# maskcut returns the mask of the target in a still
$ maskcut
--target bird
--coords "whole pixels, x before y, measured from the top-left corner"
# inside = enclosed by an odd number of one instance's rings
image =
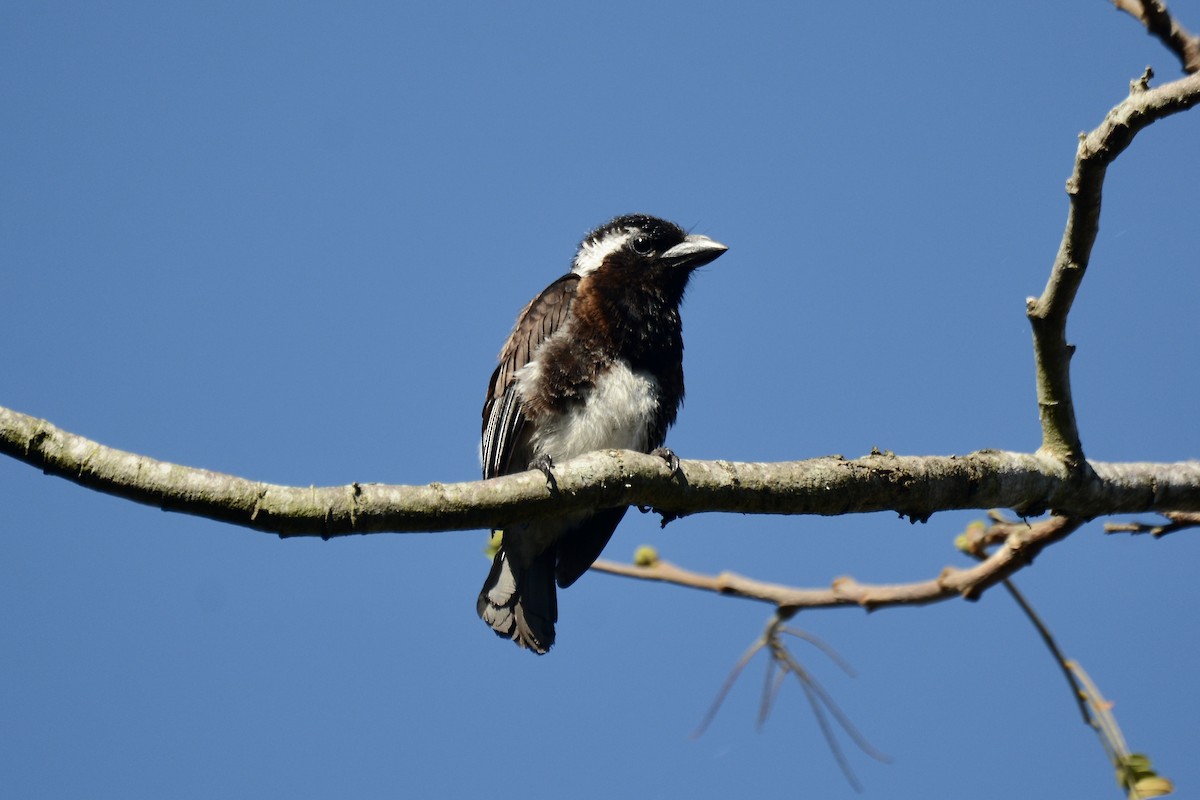
[[[597,449],[625,449],[662,455],[675,473],[679,463],[674,453],[661,447],[684,398],[683,345],[680,306],[692,272],[724,254],[728,247],[706,236],[689,233],[672,222],[644,214],[626,214],[601,225],[582,239],[569,272],[553,282],[524,307],[499,355],[499,363],[492,374],[482,412],[481,460],[484,479],[540,468],[553,487],[552,465]],[[477,599],[477,614],[499,635],[541,656],[554,645],[558,588],[570,587],[599,556],[627,510],[626,506],[571,513],[504,526],[491,569]]]

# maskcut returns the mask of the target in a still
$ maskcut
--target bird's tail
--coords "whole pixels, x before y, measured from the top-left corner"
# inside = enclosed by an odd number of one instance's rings
[[[477,613],[500,637],[511,639],[519,646],[533,651],[538,654],[545,654],[554,643],[557,608],[555,581],[555,569],[556,557],[553,548],[536,556],[527,566],[517,566],[501,546],[496,555],[490,572],[481,590],[477,603]]]

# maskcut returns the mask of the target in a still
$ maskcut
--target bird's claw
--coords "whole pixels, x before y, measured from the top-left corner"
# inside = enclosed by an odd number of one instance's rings
[[[664,447],[659,447],[652,451],[651,454],[663,459],[667,464],[672,477],[676,476],[680,471],[680,460],[672,449]]]
[[[556,480],[552,472],[553,462],[552,458],[546,454],[542,454],[529,464],[529,468],[538,470],[543,474],[546,480],[547,489],[552,492],[557,492],[558,488]]]

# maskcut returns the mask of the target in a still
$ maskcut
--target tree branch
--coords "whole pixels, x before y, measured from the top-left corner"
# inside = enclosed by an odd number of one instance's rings
[[[1116,8],[1129,14],[1144,24],[1148,32],[1157,38],[1178,57],[1185,72],[1190,74],[1200,72],[1200,37],[1193,36],[1174,19],[1164,3],[1157,0],[1112,0]]]
[[[794,462],[758,463],[683,460],[680,473],[673,477],[662,458],[629,451],[597,451],[554,467],[557,489],[550,488],[541,472],[532,471],[486,481],[410,486],[358,483],[332,487],[285,487],[160,461],[111,448],[60,429],[43,420],[0,407],[0,452],[92,489],[171,511],[191,514],[282,535],[338,536],[359,533],[441,531],[486,528],[576,510],[632,505],[651,506],[668,518],[702,512],[833,515],[892,510],[919,522],[940,510],[1004,507],[1032,517],[1048,510],[1083,519],[1117,513],[1200,511],[1200,463],[1092,463],[1090,478],[1071,482],[1059,461],[1042,455],[985,450],[965,456],[904,457],[881,453],[854,460],[834,456]]]
[[[721,594],[770,603],[787,612],[807,608],[858,606],[870,611],[885,607],[929,604],[958,597],[974,601],[987,589],[1032,563],[1033,559],[1045,547],[1066,537],[1081,525],[1082,521],[1058,516],[1013,531],[996,550],[977,565],[965,569],[945,567],[937,577],[921,582],[885,585],[860,583],[849,577],[836,578],[828,588],[798,588],[754,580],[728,572],[712,575],[693,572],[662,561],[646,566],[629,565],[603,560],[596,562],[591,569],[604,573],[683,586]]]
[[[1141,80],[1133,83],[1129,97],[1111,110],[1098,128],[1080,137],[1074,169],[1066,187],[1070,200],[1068,220],[1049,280],[1041,297],[1027,299],[1027,314],[1033,330],[1038,404],[1043,433],[1040,453],[1060,459],[1072,472],[1087,469],[1075,416],[1069,376],[1069,362],[1074,349],[1066,340],[1066,320],[1086,269],[1099,228],[1103,181],[1108,167],[1128,146],[1138,132],[1158,120],[1187,109],[1200,102],[1200,73],[1153,89],[1148,88],[1149,69]]]
[[[1159,538],[1186,529],[1200,527],[1200,513],[1168,512],[1163,515],[1169,520],[1166,524],[1128,523],[1105,523],[1105,533],[1149,534],[1155,538]]]

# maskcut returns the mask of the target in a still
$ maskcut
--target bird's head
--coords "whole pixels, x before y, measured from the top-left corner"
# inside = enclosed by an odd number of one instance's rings
[[[584,278],[593,275],[607,283],[619,282],[628,287],[643,285],[680,297],[692,271],[713,261],[727,250],[726,246],[706,236],[688,233],[676,224],[649,215],[634,214],[618,217],[593,231],[584,238],[573,263],[572,271]]]

